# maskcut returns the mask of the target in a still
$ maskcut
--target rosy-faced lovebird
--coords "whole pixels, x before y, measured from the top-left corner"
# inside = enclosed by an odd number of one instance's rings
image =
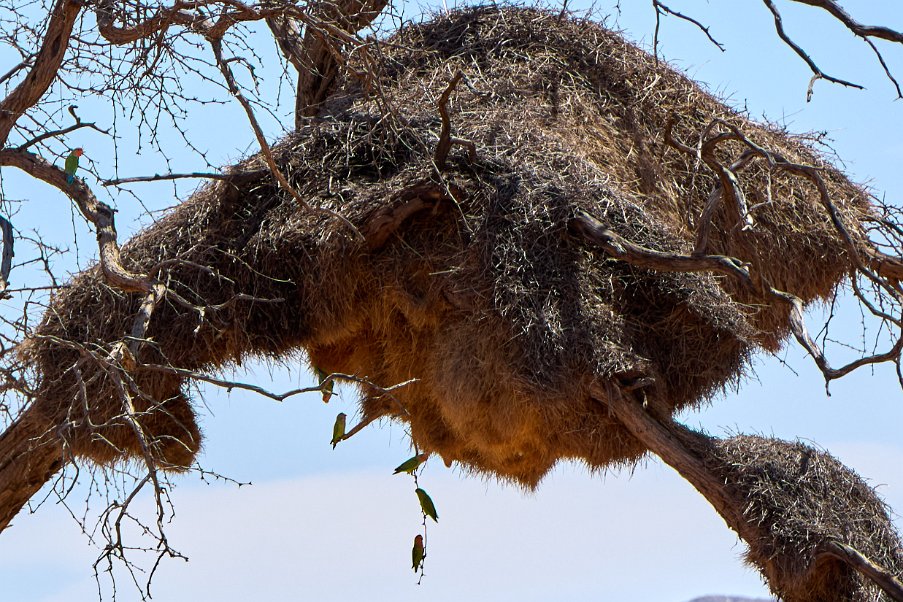
[[[426,491],[421,488],[416,488],[415,492],[419,500],[423,514],[428,517],[432,518],[436,522],[438,522],[438,514],[434,503]]]
[[[83,155],[83,149],[79,147],[74,149],[67,157],[65,161],[65,166],[66,180],[68,184],[72,184],[74,182],[75,174],[78,168],[79,162],[79,157]]]
[[[407,460],[397,467],[395,469],[393,474],[407,473],[411,473],[429,458],[429,454],[421,453]]]
[[[425,554],[423,540],[423,536],[418,534],[414,539],[412,551],[413,571],[417,572],[421,568]]]

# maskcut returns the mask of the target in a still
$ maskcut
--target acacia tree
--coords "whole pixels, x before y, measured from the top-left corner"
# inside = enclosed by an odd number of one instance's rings
[[[339,222],[370,250],[380,250],[402,222],[418,212],[465,194],[449,184],[419,183],[383,210],[355,218],[354,211],[314,206],[287,171],[286,148],[273,149],[257,116],[273,109],[255,90],[254,48],[246,42],[249,23],[264,23],[296,76],[294,116],[299,131],[317,119],[343,77],[358,82],[389,115],[394,107],[381,96],[380,40],[360,35],[386,7],[385,3],[179,2],[171,5],[63,0],[39,8],[10,0],[3,32],[5,45],[19,54],[21,61],[0,77],[8,92],[0,104],[0,166],[13,167],[62,191],[97,234],[99,277],[131,304],[128,324],[113,324],[107,347],[61,337],[35,326],[59,308],[48,301],[47,291],[66,286],[52,268],[53,257],[62,252],[53,242],[17,236],[10,219],[3,217],[2,291],[20,301],[17,314],[6,314],[2,366],[10,426],[0,438],[0,528],[4,528],[38,489],[81,455],[106,466],[131,455],[142,460],[124,502],[108,508],[106,557],[126,560],[120,526],[130,502],[145,485],[153,489],[158,506],[152,546],[161,556],[174,554],[165,537],[166,488],[161,484],[167,470],[184,470],[197,450],[199,435],[193,420],[164,405],[188,377],[228,387],[243,386],[280,399],[302,391],[275,394],[210,375],[202,369],[211,358],[156,355],[152,324],[172,306],[199,317],[199,325],[217,312],[246,303],[273,304],[279,299],[241,288],[219,263],[198,263],[187,250],[157,257],[155,263],[140,270],[121,258],[113,211],[82,177],[70,182],[58,161],[68,153],[65,136],[84,127],[115,135],[105,124],[81,121],[74,100],[91,94],[109,99],[122,112],[140,106],[136,127],[154,139],[158,127],[173,127],[190,142],[192,113],[208,101],[193,97],[182,82],[187,75],[217,86],[243,109],[260,153],[239,165],[213,173],[149,175],[103,182],[110,187],[143,180],[210,178],[244,193],[246,183],[266,178],[274,190],[293,199],[312,219]],[[901,330],[897,314],[903,265],[897,257],[900,236],[891,211],[878,219],[870,244],[865,246],[830,196],[819,169],[791,161],[757,143],[733,125],[718,122],[694,144],[682,142],[677,122],[663,127],[669,146],[713,170],[718,183],[698,227],[694,254],[660,252],[621,237],[591,215],[577,215],[570,223],[572,232],[589,246],[629,265],[661,272],[718,273],[737,282],[737,286],[787,308],[786,327],[813,358],[828,381],[875,362],[899,362],[903,339],[895,335],[888,349],[835,369],[804,324],[803,298],[772,286],[741,260],[707,252],[710,222],[721,202],[744,220],[750,215],[737,175],[755,160],[810,182],[818,191],[837,234],[853,259],[853,291],[863,305],[895,334]],[[706,463],[708,441],[632,400],[650,384],[636,377],[619,389],[594,392],[625,431],[692,481],[746,541],[760,539],[716,470]],[[885,27],[862,25],[832,0],[793,0],[828,12],[875,51],[877,63],[901,92],[875,41],[903,42],[903,34]],[[440,176],[456,146],[472,157],[477,150],[470,141],[452,136],[448,102],[457,85],[472,85],[464,75],[453,76],[435,107],[441,126],[431,157]],[[46,393],[55,390],[37,365],[48,360],[33,350],[49,340],[77,359],[65,366],[76,391],[63,401]],[[849,546],[840,543],[823,551],[853,565],[898,600],[902,587],[890,571]],[[168,270],[175,264],[214,276],[230,294],[214,299],[172,284]],[[44,280],[11,289],[13,247],[30,241]],[[820,78],[848,87],[857,85],[827,74],[785,30],[776,4],[763,2],[774,17],[776,32],[813,71],[808,93]],[[367,374],[324,373],[319,389],[327,395],[335,379],[351,380],[391,401],[393,389],[408,383],[373,380]],[[114,412],[95,414],[94,401],[102,387],[110,387],[118,404]],[[746,149],[735,164],[723,165],[715,152],[725,143],[740,143]],[[655,13],[688,20],[710,36],[704,23],[654,0]],[[157,438],[155,429],[169,420],[189,436]],[[337,439],[347,438],[384,413],[374,412]],[[102,367],[97,376],[88,374],[91,362]],[[871,295],[859,289],[860,278],[871,288]],[[249,80],[236,73],[240,66],[249,71]]]

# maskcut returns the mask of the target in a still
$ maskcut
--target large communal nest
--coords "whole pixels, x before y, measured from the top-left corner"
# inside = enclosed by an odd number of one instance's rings
[[[817,168],[856,245],[869,209],[865,194],[800,140],[774,127],[749,121],[679,73],[597,24],[532,10],[484,8],[460,11],[400,31],[377,52],[381,76],[365,85],[349,77],[317,118],[273,148],[278,164],[306,203],[321,210],[304,209],[274,182],[255,155],[233,169],[234,179],[209,185],[130,242],[122,251],[126,268],[151,274],[201,311],[192,311],[169,296],[153,314],[148,336],[124,382],[103,363],[112,345],[129,333],[141,298],[107,287],[97,269],[83,273],[55,298],[27,351],[39,374],[37,407],[54,420],[66,418],[71,451],[105,463],[141,452],[123,416],[122,387],[127,389],[158,459],[175,467],[188,465],[201,444],[183,371],[213,371],[251,356],[280,357],[304,349],[312,364],[328,373],[354,374],[382,387],[417,379],[389,395],[367,384],[361,387],[362,418],[390,417],[405,421],[418,448],[465,467],[533,487],[559,459],[576,458],[596,469],[635,461],[647,451],[592,393],[608,386],[642,392],[653,414],[663,419],[706,400],[741,376],[749,357],[760,348],[775,350],[787,336],[788,305],[756,294],[730,277],[640,269],[614,259],[573,230],[573,219],[587,214],[625,239],[655,250],[687,255],[696,244],[699,219],[719,181],[707,164],[666,141],[666,124],[673,122],[673,138],[692,148],[719,128],[736,127],[747,139],[787,160]],[[750,216],[741,224],[729,202],[714,207],[705,253],[741,258],[763,280],[808,302],[829,296],[852,268],[849,243],[843,242],[813,182],[786,171],[770,170],[766,161],[748,160],[736,170]],[[440,98],[458,70],[466,77],[449,96],[452,135],[475,145],[453,143],[447,161],[436,162]],[[741,141],[724,141],[707,157],[720,165],[734,164],[745,148]]]

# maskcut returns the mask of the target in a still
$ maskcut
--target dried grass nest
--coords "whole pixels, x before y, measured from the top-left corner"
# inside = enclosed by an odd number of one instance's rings
[[[694,248],[696,222],[717,182],[703,164],[665,143],[663,131],[673,117],[673,136],[693,147],[716,119],[734,125],[750,140],[792,161],[820,168],[833,202],[857,239],[870,210],[866,194],[800,139],[734,111],[680,73],[595,23],[532,9],[485,7],[462,10],[402,29],[381,46],[377,89],[346,78],[318,117],[273,147],[279,166],[309,205],[342,214],[367,240],[324,211],[304,210],[262,170],[263,160],[257,155],[232,168],[233,180],[211,183],[125,245],[122,258],[129,269],[144,272],[168,259],[157,275],[171,290],[207,309],[203,317],[167,299],[155,313],[128,385],[157,458],[175,468],[189,464],[202,442],[183,375],[147,368],[149,364],[212,372],[250,357],[285,357],[301,349],[323,371],[357,375],[383,387],[417,378],[391,395],[361,386],[362,416],[405,420],[418,448],[470,469],[533,487],[560,459],[575,458],[596,469],[634,462],[647,451],[589,392],[600,384],[649,383],[648,403],[661,418],[699,404],[741,377],[752,353],[778,348],[787,335],[787,307],[742,289],[730,278],[635,269],[590,246],[567,227],[578,212],[588,213],[622,236],[654,250],[688,253]],[[99,358],[128,333],[141,298],[112,289],[93,268],[56,296],[26,353],[37,369],[37,405],[51,420],[66,417],[72,452],[105,463],[141,452],[123,419],[121,398]],[[811,182],[784,172],[772,174],[760,160],[738,173],[756,223],[741,229],[725,206],[714,213],[707,252],[741,258],[772,284],[809,302],[827,297],[852,269],[849,256]],[[765,440],[737,438],[724,441],[713,458],[731,468],[728,477],[757,500],[750,511],[770,522],[789,549],[820,538],[804,508],[799,524],[782,517],[801,482],[777,474],[795,470],[801,450]],[[448,102],[454,136],[474,142],[476,159],[456,144],[440,174],[433,160],[441,125],[437,101],[458,70],[467,77]],[[811,485],[850,505],[841,516],[869,503],[880,529],[894,531],[875,495],[837,479]],[[397,215],[414,198],[430,210],[413,212],[383,238],[374,224]],[[891,537],[867,551],[903,567]],[[750,557],[765,568],[780,553],[758,543]],[[730,164],[744,148],[730,141],[717,148],[717,159]],[[789,560],[779,561],[788,574],[801,574]],[[836,462],[825,460],[835,475],[846,475]]]
[[[889,598],[873,583],[837,557],[825,553],[830,542],[839,542],[850,546],[899,577],[903,576],[903,547],[890,519],[890,510],[860,476],[827,453],[800,442],[787,442],[758,436],[741,435],[715,441],[707,460],[711,468],[723,478],[736,497],[745,501],[744,515],[749,522],[760,529],[760,538],[748,542],[747,561],[761,570],[775,594],[787,602],[891,602]]]
[[[695,240],[693,223],[717,181],[693,159],[664,144],[662,128],[675,115],[674,136],[692,144],[715,118],[736,125],[753,141],[789,159],[821,167],[833,200],[848,222],[856,227],[870,210],[864,193],[796,137],[741,116],[672,68],[596,24],[529,9],[466,9],[400,30],[381,47],[381,93],[368,93],[353,79],[347,80],[318,119],[273,147],[281,168],[309,205],[341,213],[363,233],[403,200],[450,190],[456,197],[412,215],[376,249],[328,213],[301,209],[267,174],[258,155],[233,168],[234,180],[210,184],[123,246],[125,267],[143,273],[167,259],[157,276],[185,299],[207,308],[204,318],[167,300],[154,315],[138,362],[212,371],[250,356],[280,356],[301,349],[326,372],[354,373],[384,387],[417,378],[391,399],[364,386],[361,403],[365,416],[384,415],[408,421],[417,447],[478,470],[533,486],[561,458],[578,458],[597,468],[638,459],[645,451],[588,393],[592,383],[655,381],[650,400],[664,416],[700,403],[741,376],[747,360],[758,348],[776,349],[787,335],[787,306],[753,297],[729,278],[638,269],[613,260],[568,231],[569,220],[583,210],[634,243],[662,251],[689,253]],[[739,174],[755,217],[755,227],[741,231],[723,209],[714,216],[708,252],[739,257],[776,287],[811,301],[828,296],[852,267],[812,184],[755,163]],[[80,275],[54,299],[27,352],[39,370],[38,396],[48,411],[104,425],[122,409],[107,377],[80,365],[88,395],[78,392],[73,368],[85,355],[64,341],[103,350],[128,333],[141,296],[112,290],[94,268]],[[161,454],[178,465],[188,460],[201,442],[181,376],[139,369],[133,375],[145,399],[147,429],[171,437],[159,442]],[[454,136],[475,142],[475,162],[457,145],[439,176],[432,156],[440,126],[436,101],[458,69],[472,84],[458,87],[450,104]],[[105,427],[106,443],[87,428],[73,430],[73,451],[105,461],[131,452],[130,434]],[[724,161],[739,152],[736,144],[718,147]]]

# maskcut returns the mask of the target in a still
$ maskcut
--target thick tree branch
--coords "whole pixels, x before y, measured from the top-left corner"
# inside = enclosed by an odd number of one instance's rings
[[[27,502],[64,464],[64,445],[54,426],[31,407],[21,416],[0,434],[0,533],[4,530]]]
[[[859,23],[834,0],[791,0],[795,2],[821,8],[832,15],[852,32],[858,36],[863,37],[872,37],[903,44],[903,33],[884,26],[870,26]]]
[[[190,26],[198,22],[200,18],[196,13],[190,12],[210,3],[203,1],[175,2],[172,6],[159,8],[154,15],[130,27],[121,27],[116,25],[114,16],[115,0],[103,0],[97,4],[96,12],[98,27],[101,34],[106,40],[113,44],[120,45],[134,42],[166,29],[174,24]]]
[[[371,251],[376,251],[382,248],[388,240],[408,218],[421,211],[429,209],[435,209],[440,202],[447,199],[451,200],[458,189],[447,192],[443,187],[431,182],[407,188],[397,201],[388,203],[375,212],[367,221],[366,226],[362,229],[362,233],[367,241],[368,247]]]
[[[281,29],[277,26],[273,33],[279,33],[280,47],[295,67],[302,66],[298,74],[295,120],[298,129],[307,117],[315,116],[335,83],[342,60],[342,44],[347,43],[347,35],[354,34],[370,25],[388,4],[388,0],[321,0],[314,3],[310,9],[311,16],[325,24],[331,24],[333,29],[307,24],[300,47],[293,41],[287,42],[280,40],[298,29],[287,24]],[[332,29],[344,32],[345,36],[337,37]]]
[[[750,273],[750,266],[737,258],[714,255],[684,255],[653,250],[640,246],[618,235],[592,216],[582,212],[569,222],[569,229],[592,246],[600,248],[610,256],[633,266],[665,272],[715,272],[734,278],[745,289],[766,300],[776,301],[789,306],[788,327],[798,342],[811,356],[822,373],[826,383],[842,377],[863,366],[886,362],[896,361],[903,351],[903,334],[899,337],[888,351],[860,358],[839,368],[832,368],[823,351],[809,333],[804,320],[804,304],[798,296],[773,288],[758,275]]]
[[[706,460],[713,456],[706,451],[712,448],[713,440],[707,436],[691,430],[671,419],[660,420],[651,415],[640,402],[618,387],[596,385],[593,395],[594,400],[608,408],[616,419],[620,422],[649,450],[663,460],[696,488],[710,503],[726,522],[741,538],[750,543],[769,540],[771,536],[745,517],[744,510],[750,504],[748,499],[738,499],[722,476],[708,466]],[[848,564],[877,585],[894,601],[903,602],[903,583],[887,570],[872,561],[850,546],[833,540],[822,546],[820,554],[838,559]]]
[[[14,125],[21,115],[39,101],[56,77],[60,66],[68,48],[73,27],[83,5],[82,0],[58,0],[51,13],[47,30],[42,45],[35,58],[32,66],[24,80],[0,103],[0,147],[4,146]]]
[[[841,542],[833,541],[824,546],[823,554],[843,561],[879,586],[894,602],[903,602],[903,582],[883,567],[873,561],[854,548]]]
[[[594,400],[608,407],[615,418],[620,422],[649,450],[674,469],[701,493],[739,536],[748,542],[761,540],[763,534],[742,515],[745,504],[733,497],[723,480],[705,465],[705,456],[698,451],[711,447],[711,440],[702,434],[692,431],[672,420],[661,422],[651,415],[641,403],[614,386],[597,386],[593,394]]]
[[[10,166],[15,167],[59,189],[73,200],[83,216],[95,227],[99,249],[100,264],[104,275],[111,285],[128,292],[150,293],[154,284],[140,275],[132,273],[124,268],[121,262],[113,209],[97,199],[86,184],[78,178],[71,184],[67,183],[66,174],[62,169],[48,162],[38,155],[26,151],[14,150],[0,150],[0,166]]]
[[[594,246],[601,248],[611,257],[641,268],[670,272],[714,272],[734,277],[748,290],[753,291],[757,288],[750,275],[748,265],[735,258],[717,255],[686,255],[658,251],[646,248],[629,241],[611,230],[598,220],[586,213],[581,213],[569,222],[569,229]]]

